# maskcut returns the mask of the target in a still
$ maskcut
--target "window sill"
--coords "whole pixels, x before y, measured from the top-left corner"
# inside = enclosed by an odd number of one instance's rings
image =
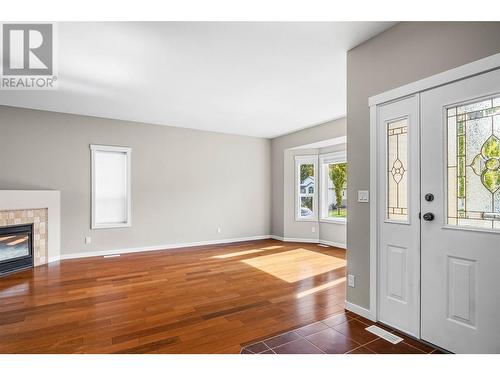
[[[318,219],[316,218],[295,218],[295,221],[298,222],[318,222]]]
[[[91,227],[91,229],[107,229],[120,228],[124,228],[131,227],[131,223],[107,223],[105,224],[93,224]]]
[[[346,218],[323,218],[319,221],[323,223],[328,223],[337,224],[346,225],[347,221]]]

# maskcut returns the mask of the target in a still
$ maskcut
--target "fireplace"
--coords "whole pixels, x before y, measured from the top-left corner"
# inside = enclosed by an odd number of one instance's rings
[[[25,224],[21,225],[16,225],[0,227],[0,275],[27,268],[33,267],[33,243],[32,239],[33,229],[33,224]]]

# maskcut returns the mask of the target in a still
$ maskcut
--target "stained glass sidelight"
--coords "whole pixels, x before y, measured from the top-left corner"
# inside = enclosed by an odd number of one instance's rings
[[[448,224],[455,226],[477,227],[492,229],[500,229],[500,96],[464,105],[457,106],[447,109],[448,199]]]
[[[408,175],[408,122],[407,118],[387,123],[387,163],[388,169],[387,173],[388,185],[387,191],[388,195],[387,219],[401,221],[407,221],[408,217],[407,187]]]

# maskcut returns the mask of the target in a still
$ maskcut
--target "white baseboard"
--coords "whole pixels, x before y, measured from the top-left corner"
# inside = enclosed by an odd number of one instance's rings
[[[273,239],[281,241],[284,241],[284,237],[279,236],[275,235],[270,235],[270,238]]]
[[[201,246],[222,244],[257,240],[270,239],[270,238],[281,241],[286,242],[313,243],[320,243],[336,247],[345,248],[345,245],[329,241],[313,239],[297,238],[287,238],[274,235],[260,235],[256,236],[235,238],[211,240],[187,243],[177,243],[143,247],[127,248],[108,250],[92,251],[63,254],[59,257],[54,257],[49,259],[48,262],[49,263],[61,260],[81,258],[102,256],[111,255],[131,253],[150,251],[154,251]]]
[[[346,249],[347,247],[345,243],[341,243],[319,239],[314,239],[296,238],[284,237],[273,235],[271,235],[270,238],[281,241],[286,242],[312,243],[317,243],[339,248]]]
[[[345,243],[340,243],[332,241],[323,240],[319,240],[319,243],[322,244],[334,247],[342,248],[343,249],[347,249],[347,247]]]
[[[376,319],[375,318],[371,316],[370,310],[367,309],[355,304],[345,301],[345,306],[346,310],[350,311],[372,321],[376,321]]]
[[[281,240],[284,242],[290,242],[309,243],[319,243],[319,240],[317,239],[298,238],[293,238],[285,237]]]
[[[101,256],[131,253],[140,252],[164,250],[189,247],[221,244],[237,242],[252,241],[273,238],[269,235],[259,235],[261,236],[256,236],[236,238],[222,239],[203,241],[188,243],[178,243],[161,245],[142,247],[107,250],[83,252],[66,254],[61,254],[61,260],[80,258]],[[49,262],[59,260],[54,258],[49,260]]]

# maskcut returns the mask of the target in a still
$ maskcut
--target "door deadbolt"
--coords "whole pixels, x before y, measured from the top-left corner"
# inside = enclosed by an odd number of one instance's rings
[[[426,221],[430,221],[434,220],[434,215],[435,214],[428,212],[423,215],[423,219]]]
[[[434,195],[431,193],[426,193],[424,199],[428,202],[432,202],[434,199]]]

